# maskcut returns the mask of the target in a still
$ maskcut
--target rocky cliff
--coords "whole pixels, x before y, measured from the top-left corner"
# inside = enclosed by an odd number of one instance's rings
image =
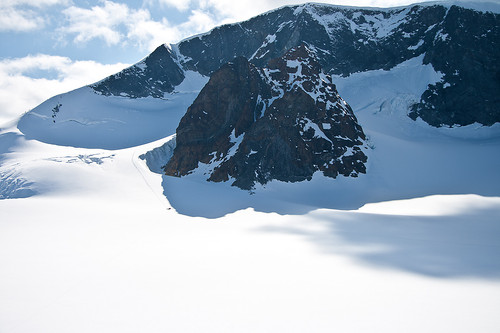
[[[176,62],[176,58],[168,47],[161,45],[147,57],[140,62],[91,86],[98,93],[109,96],[111,95],[135,98],[146,97],[151,96],[157,98],[163,98],[165,94],[173,91],[175,86],[179,85],[185,78],[184,72],[180,65]]]
[[[273,179],[295,182],[310,179],[315,172],[320,171],[326,176],[335,178],[339,175],[356,177],[360,173],[364,173],[367,156],[362,152],[365,136],[350,107],[339,95],[329,75],[324,73],[314,52],[304,44],[292,49],[281,57],[270,60],[266,67],[258,68],[243,57],[236,58],[213,73],[210,79],[180,122],[177,132],[177,144],[173,156],[165,168],[166,175],[181,176],[196,172],[202,172],[209,181],[231,181],[233,185],[249,190],[257,183],[264,184]]]
[[[408,110],[413,119],[420,117],[433,126],[467,125],[476,122],[487,125],[500,121],[500,42],[500,21],[498,13],[469,9],[446,3],[427,5],[423,4],[389,9],[368,9],[317,4],[283,7],[241,23],[218,27],[206,34],[185,40],[175,46],[184,67],[209,75],[221,65],[237,56],[244,56],[257,66],[264,66],[270,59],[282,56],[290,48],[306,43],[316,54],[321,65],[327,73],[347,76],[353,73],[379,69],[387,70],[407,60],[425,54],[423,65],[430,64],[443,75],[443,81],[428,87],[419,101]]]
[[[433,126],[467,125],[477,122],[487,126],[500,121],[500,28],[500,21],[498,12],[476,10],[445,3],[439,3],[384,9],[345,7],[322,4],[309,4],[283,7],[240,23],[220,26],[207,33],[192,37],[170,47],[160,47],[142,62],[93,86],[99,93],[135,97],[162,97],[183,80],[183,71],[190,70],[209,76],[226,63],[239,56],[247,58],[251,64],[261,67],[266,66],[270,59],[281,57],[290,49],[304,43],[315,52],[320,64],[327,74],[347,76],[354,73],[380,69],[388,70],[407,60],[424,55],[423,65],[431,64],[443,77],[441,81],[428,87],[417,102],[407,110],[413,120],[419,117]]]

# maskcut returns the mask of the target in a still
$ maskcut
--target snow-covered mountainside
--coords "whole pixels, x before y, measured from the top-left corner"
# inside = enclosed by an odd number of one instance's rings
[[[121,73],[102,81],[91,87],[85,87],[51,98],[23,116],[18,123],[18,128],[30,139],[35,139],[45,142],[60,145],[89,148],[117,149],[139,145],[160,139],[173,133],[179,121],[208,79],[198,73],[190,71],[183,72],[183,81],[173,87],[167,85],[168,89],[158,98],[156,86],[141,85],[141,81],[133,76],[136,72],[135,68],[140,65],[135,65]],[[121,77],[128,87],[130,82],[134,83],[134,87],[117,97],[111,93],[115,91],[116,77]],[[105,83],[108,88],[102,92],[97,92],[94,87],[102,87]]]
[[[230,181],[235,185],[249,190],[256,183],[264,184],[271,180],[298,181],[309,179],[318,170],[327,176],[355,176],[366,171],[367,153],[363,128],[372,124],[357,124],[356,115],[365,110],[393,112],[395,117],[421,119],[433,126],[469,125],[475,123],[490,126],[500,120],[499,81],[500,36],[498,12],[479,11],[450,4],[416,5],[390,9],[372,9],[313,4],[283,7],[237,24],[226,25],[170,46],[163,45],[137,64],[94,84],[50,99],[23,116],[17,125],[27,138],[62,145],[90,148],[120,149],[150,142],[177,133],[177,148],[165,169],[168,175],[184,176],[200,170],[211,181]],[[301,78],[306,61],[284,58],[296,48],[306,49],[314,63],[314,69]],[[246,72],[232,80],[235,62],[239,65],[244,58]],[[393,83],[394,72],[404,76]],[[224,91],[225,100],[219,98],[219,91]],[[334,84],[339,84],[340,98]],[[360,76],[370,81],[359,81]]]
[[[136,65],[88,87],[52,98],[26,114],[19,123],[19,129],[28,137],[56,144],[110,148],[119,148],[158,139],[171,133],[210,75],[226,63],[241,55],[258,67],[266,67],[269,60],[283,56],[290,49],[304,43],[314,52],[326,74],[343,78],[374,70],[388,70],[413,59],[420,59],[422,68],[431,66],[441,79],[432,82],[417,96],[413,96],[405,111],[412,119],[420,118],[434,126],[467,125],[477,123],[489,126],[500,121],[499,80],[500,39],[498,6],[485,7],[491,11],[482,11],[447,3],[384,9],[345,7],[317,4],[283,7],[240,23],[221,26],[207,33],[186,39],[175,45],[158,47],[154,52]],[[399,89],[401,96],[413,95],[412,83],[419,87],[424,81],[406,82],[407,90]],[[378,103],[381,108],[390,101],[375,95],[371,103]],[[373,96],[373,91],[379,91],[376,82],[363,93]],[[352,105],[357,105],[357,96],[345,100]],[[94,143],[78,139],[82,137],[95,137]]]

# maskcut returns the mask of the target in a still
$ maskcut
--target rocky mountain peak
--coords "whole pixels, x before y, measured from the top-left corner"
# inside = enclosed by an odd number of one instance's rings
[[[407,111],[413,119],[419,117],[433,126],[467,125],[476,122],[488,126],[500,121],[498,94],[500,83],[498,79],[499,67],[500,16],[497,11],[483,11],[461,7],[452,3],[429,3],[386,9],[345,7],[321,4],[307,4],[296,6],[286,6],[263,14],[244,22],[217,27],[208,33],[181,42],[176,46],[184,60],[180,62],[186,67],[208,76],[223,64],[238,56],[243,56],[259,67],[273,67],[269,60],[280,58],[291,49],[306,43],[307,48],[314,51],[326,74],[348,76],[355,73],[377,70],[389,70],[406,61],[424,55],[423,65],[431,64],[435,70],[443,75],[441,82],[430,85],[421,96],[416,96],[417,102]]]
[[[98,93],[108,96],[112,95],[133,98],[138,98],[151,96],[157,98],[163,98],[165,94],[173,91],[175,86],[181,83],[185,77],[184,72],[178,63],[175,56],[170,48],[165,45],[162,45],[157,48],[147,57],[138,63],[91,86]]]
[[[394,8],[361,8],[319,4],[306,4],[295,6],[284,6],[242,22],[216,27],[209,32],[188,38],[170,47],[160,46],[147,58],[135,65],[92,86],[95,91],[101,94],[135,98],[148,96],[162,98],[184,80],[186,71],[192,71],[208,77],[224,64],[242,55],[257,67],[273,70],[281,69],[270,77],[275,81],[287,80],[285,74],[294,75],[293,60],[305,59],[312,52],[326,74],[348,77],[352,74],[377,70],[390,70],[407,61],[423,56],[422,66],[430,65],[443,77],[440,81],[428,85],[426,90],[414,97],[415,103],[408,106],[407,114],[413,119],[420,118],[434,126],[468,125],[476,122],[488,126],[500,121],[498,93],[500,86],[499,74],[500,8],[492,4],[490,10],[476,10],[480,5],[450,3],[426,3]],[[304,74],[308,70],[317,71],[317,67],[304,66],[300,73]],[[282,59],[282,63],[273,63],[273,59]],[[311,90],[310,84],[306,83],[305,89]],[[285,60],[286,54],[291,58]]]
[[[336,178],[339,174],[354,177],[365,172],[366,155],[362,152],[365,136],[350,107],[339,95],[330,77],[323,72],[313,52],[305,45],[300,45],[278,58],[271,60],[265,68],[256,67],[243,57],[236,58],[216,71],[190,107],[177,128],[177,144],[172,157],[165,168],[166,174],[176,176],[200,173],[208,180],[217,182],[231,180],[233,185],[245,189],[252,189],[256,183],[265,184],[273,179],[290,182],[302,181],[311,178],[315,172],[320,171],[326,176]]]

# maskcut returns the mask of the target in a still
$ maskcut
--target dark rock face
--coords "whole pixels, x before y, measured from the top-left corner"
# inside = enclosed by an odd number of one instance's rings
[[[174,175],[185,175],[198,166],[198,162],[208,164],[213,158],[224,156],[233,144],[230,140],[231,132],[235,136],[239,136],[248,129],[255,119],[259,95],[271,95],[269,89],[265,84],[256,68],[250,65],[246,59],[240,57],[229,63],[222,66],[219,71],[215,72],[181,120],[176,132],[177,145],[174,154],[167,166],[167,174]]]
[[[367,157],[361,150],[365,136],[349,106],[338,94],[330,76],[325,74],[313,53],[307,46],[302,45],[291,50],[282,57],[271,60],[266,68],[258,68],[240,56],[215,72],[181,121],[177,130],[177,146],[172,157],[165,168],[166,175],[185,176],[201,166],[209,181],[224,181],[233,180],[233,185],[245,189],[250,189],[257,183],[264,184],[273,179],[294,182],[310,179],[315,171],[322,171],[324,175],[335,178],[340,174],[353,177],[366,172],[365,164]]]
[[[184,79],[184,72],[175,60],[170,50],[163,45],[160,46],[146,58],[142,61],[93,85],[92,88],[96,91],[105,95],[126,96],[132,98],[149,97],[162,98],[165,94],[173,91],[175,86],[181,83]]]
[[[466,125],[476,122],[486,125],[491,125],[500,121],[500,21],[498,15],[490,13],[482,13],[452,6],[446,16],[430,46],[426,48],[425,63],[431,63],[436,70],[444,74],[443,81],[429,87],[422,96],[420,103],[413,106],[410,117],[414,119],[420,117],[429,124],[436,126]]]
[[[204,35],[186,40],[178,44],[178,51],[187,58],[182,63],[184,67],[209,75],[224,63],[238,56],[244,56],[257,66],[265,66],[270,59],[280,57],[293,47],[305,43],[315,52],[322,67],[327,73],[347,76],[356,72],[379,69],[388,70],[406,60],[425,54],[424,64],[429,64],[444,75],[443,81],[429,87],[421,97],[420,102],[413,106],[410,116],[414,119],[420,117],[433,126],[467,125],[476,122],[487,125],[500,121],[500,20],[498,14],[471,10],[452,5],[416,5],[404,8],[384,9],[358,9],[316,4],[307,4],[293,7],[284,7],[237,24],[221,26]]]

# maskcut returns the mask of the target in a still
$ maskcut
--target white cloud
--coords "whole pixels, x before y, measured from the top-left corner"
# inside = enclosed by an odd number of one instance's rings
[[[158,4],[162,6],[172,7],[175,8],[180,11],[184,11],[188,10],[191,6],[191,3],[194,1],[188,0],[145,0],[144,3],[146,5],[152,7]]]
[[[43,26],[45,22],[43,18],[39,17],[34,11],[30,10],[24,10],[18,9],[11,7],[4,8],[0,7],[0,32],[5,31],[29,31],[34,30]]]
[[[134,13],[134,19],[130,21],[126,24],[128,32],[127,37],[129,43],[136,44],[143,48],[145,47],[149,50],[152,50],[162,43],[173,43],[197,33],[208,31],[219,23],[216,18],[209,13],[201,10],[191,10],[187,20],[177,25],[171,25],[164,17],[160,23],[151,19],[148,10],[146,16],[142,10],[141,15]]]
[[[104,1],[104,6],[95,6],[89,9],[72,6],[62,11],[69,21],[69,25],[60,30],[68,34],[77,34],[73,42],[80,43],[84,43],[96,38],[103,39],[107,45],[116,45],[122,40],[123,36],[118,30],[118,26],[130,19],[130,11],[127,5],[115,3],[110,1]]]
[[[171,33],[167,23],[165,21],[161,22],[152,21],[152,20],[145,19],[140,21],[136,22],[128,27],[128,31],[126,36],[127,40],[123,43],[128,44],[133,44],[137,45],[141,49],[145,49],[150,50],[155,47],[165,42],[168,38]]]
[[[0,125],[16,118],[45,100],[55,95],[66,92],[97,81],[128,66],[127,64],[104,65],[93,61],[74,61],[65,57],[40,54],[21,58],[0,60]],[[55,73],[55,78],[51,79],[43,78],[38,78],[31,73],[35,71],[44,71]]]
[[[192,10],[188,20],[179,26],[184,35],[183,37],[189,37],[189,35],[196,33],[204,32],[209,30],[221,23],[214,15],[210,15],[209,12],[204,11],[200,9]]]
[[[56,5],[60,4],[62,5],[67,4],[71,1],[67,0],[2,0],[1,4],[0,2],[0,7],[12,7],[17,6],[26,5],[34,7],[39,7]]]
[[[208,12],[201,9],[192,9],[186,21],[177,25],[173,25],[165,18],[159,21],[152,19],[148,9],[131,9],[125,4],[117,3],[107,0],[100,5],[94,6],[89,9],[73,6],[67,8],[63,12],[67,19],[68,24],[59,28],[59,33],[63,35],[75,35],[73,41],[78,44],[84,44],[94,39],[100,39],[110,46],[123,45],[134,46],[151,51],[159,45],[165,43],[172,43],[194,34],[207,31],[220,22]]]
[[[93,7],[88,9],[72,6],[62,11],[66,16],[68,21],[68,25],[61,27],[58,31],[64,35],[70,35],[75,34],[73,41],[78,44],[85,43],[94,39],[102,39],[108,46],[123,45],[128,45],[137,46],[142,49],[150,50],[170,39],[175,39],[178,33],[176,27],[171,27],[166,19],[159,21],[155,21],[151,19],[150,12],[146,9],[131,9],[125,4],[116,3],[111,1],[103,1],[102,5]]]
[[[60,4],[67,4],[69,0],[2,0],[0,3],[0,32],[11,31],[30,31],[41,28],[45,25],[46,21],[40,13],[40,8]],[[33,10],[33,8],[38,9],[38,11]]]

